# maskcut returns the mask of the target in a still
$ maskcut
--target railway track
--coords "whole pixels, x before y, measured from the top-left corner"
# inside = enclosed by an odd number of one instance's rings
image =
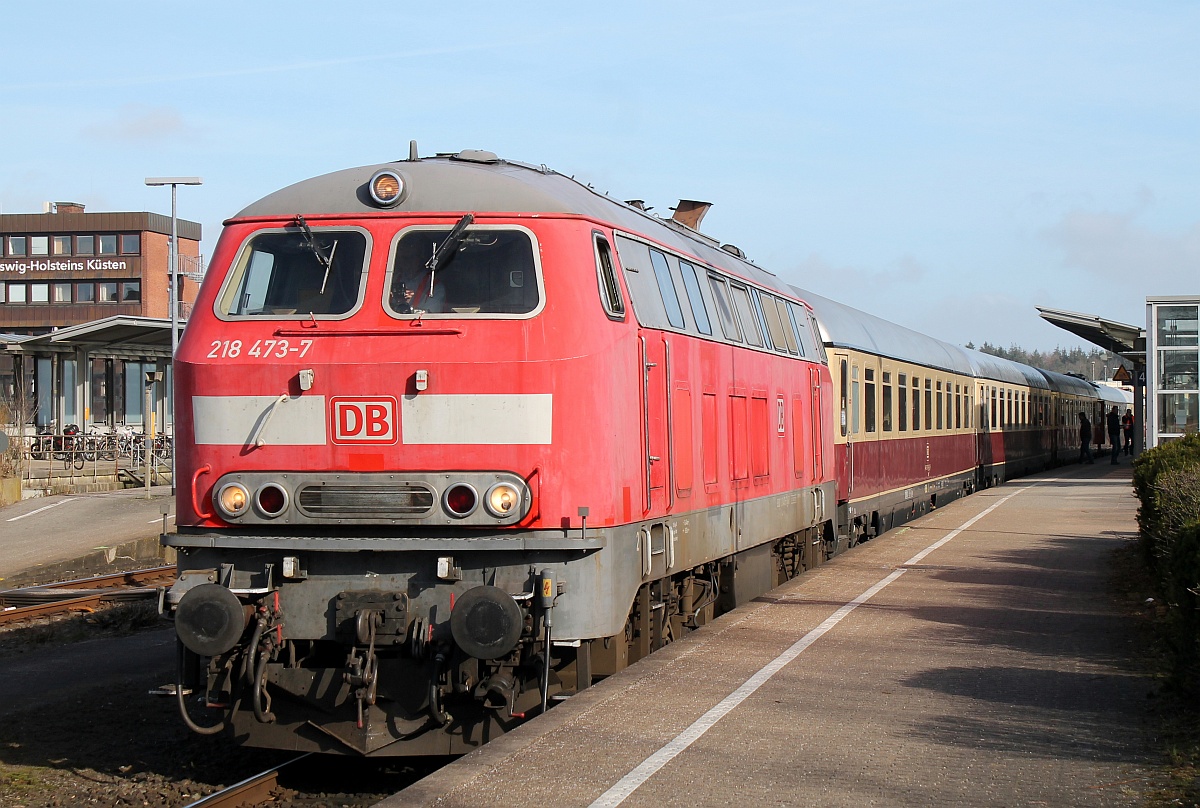
[[[297,767],[299,763],[314,753],[306,753],[293,759],[273,767],[222,790],[189,804],[186,808],[236,808],[256,805],[269,801],[272,797],[272,792],[277,787],[280,774]]]
[[[175,578],[176,568],[172,565],[144,569],[36,586],[0,591],[0,626],[67,611],[94,609],[98,604],[148,599],[156,596],[158,586],[168,584]]]

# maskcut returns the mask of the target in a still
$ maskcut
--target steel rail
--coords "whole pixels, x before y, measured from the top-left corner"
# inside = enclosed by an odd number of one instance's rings
[[[272,790],[277,786],[279,774],[313,754],[309,752],[245,779],[240,782],[188,804],[185,808],[236,808],[240,806],[255,805],[272,800]]]
[[[10,590],[0,592],[0,626],[66,611],[91,609],[100,603],[153,597],[158,590],[145,585],[173,580],[176,568],[164,566],[69,581]]]

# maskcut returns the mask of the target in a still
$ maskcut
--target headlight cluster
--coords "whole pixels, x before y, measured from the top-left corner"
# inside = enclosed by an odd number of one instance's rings
[[[290,473],[279,476],[280,481],[269,479],[267,474],[237,475],[218,484],[211,497],[218,512],[226,521],[248,523],[271,521],[287,515],[286,521],[322,521],[329,520],[367,522],[409,520],[469,520],[470,524],[511,523],[523,517],[530,507],[528,488],[514,475],[512,481],[495,479],[499,475],[486,473],[470,474],[457,480],[439,475],[441,486],[427,478],[406,478],[386,483],[374,477],[350,479],[340,474],[333,483],[319,475],[298,476]],[[422,504],[418,493],[427,497]]]

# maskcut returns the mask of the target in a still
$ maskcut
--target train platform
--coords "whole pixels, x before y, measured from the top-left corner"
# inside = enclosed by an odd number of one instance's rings
[[[165,508],[168,529],[173,528],[174,500],[169,484],[150,487],[88,493],[57,494],[27,499],[0,508],[0,590],[22,586],[174,562],[160,543]]]
[[[977,493],[853,549],[559,705],[549,712],[378,804],[382,806],[636,806],[795,805],[816,806],[1106,806],[1139,805],[1158,782],[1143,720],[1154,683],[1134,666],[1131,627],[1107,589],[1114,550],[1137,536],[1130,465],[1072,466]]]

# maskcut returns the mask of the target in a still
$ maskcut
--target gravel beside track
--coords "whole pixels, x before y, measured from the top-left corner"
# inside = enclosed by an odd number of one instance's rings
[[[241,748],[225,737],[201,737],[188,731],[180,721],[174,697],[149,696],[149,691],[173,679],[174,630],[156,627],[125,636],[111,636],[57,645],[54,636],[74,636],[73,618],[24,629],[36,633],[37,640],[15,638],[11,630],[0,634],[0,805],[10,808],[76,806],[161,808],[183,806],[291,758],[295,753]],[[306,768],[302,779],[283,782],[271,806],[342,807],[370,806],[430,770],[428,766],[414,773],[406,760],[390,765],[331,757]],[[87,617],[96,625],[103,612]]]

